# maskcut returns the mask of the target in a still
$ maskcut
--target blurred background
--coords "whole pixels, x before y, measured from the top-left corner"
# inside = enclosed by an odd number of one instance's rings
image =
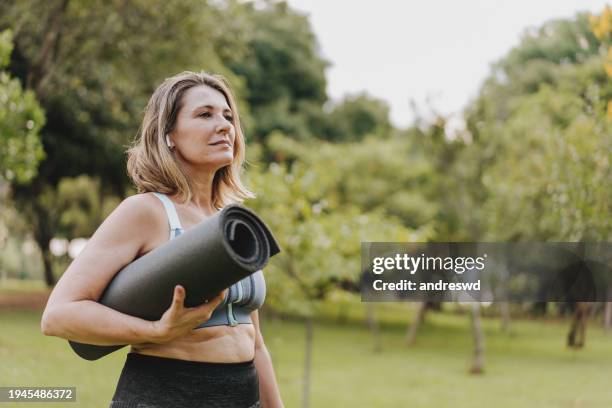
[[[563,1],[489,7],[466,1],[466,9],[438,1],[427,13],[414,2],[377,2],[365,8],[338,2],[199,0],[1,0],[0,5],[0,377],[0,386],[76,386],[78,402],[69,406],[108,406],[127,349],[94,363],[79,359],[62,339],[43,337],[38,325],[49,291],[101,222],[123,198],[135,193],[125,173],[125,150],[137,132],[148,97],[163,79],[184,70],[203,70],[223,74],[235,90],[248,143],[245,182],[259,197],[245,203],[269,223],[284,251],[265,269],[269,295],[261,312],[262,330],[272,357],[287,407],[612,407],[612,303],[361,303],[359,292],[361,241],[611,242],[612,235],[612,101],[612,10],[602,2]]]

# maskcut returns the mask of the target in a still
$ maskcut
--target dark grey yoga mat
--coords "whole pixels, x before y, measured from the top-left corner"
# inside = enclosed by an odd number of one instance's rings
[[[188,230],[178,237],[167,242],[126,266],[116,274],[100,298],[99,302],[120,312],[152,321],[158,320],[170,306],[174,288],[178,283],[186,289],[185,306],[192,307],[202,304],[205,299],[211,298],[221,291],[265,266],[270,257],[280,252],[279,246],[268,228],[256,214],[246,208],[236,205],[230,205],[197,226]],[[121,348],[126,345],[99,346],[70,341],[70,345],[79,356],[88,360],[96,360]]]

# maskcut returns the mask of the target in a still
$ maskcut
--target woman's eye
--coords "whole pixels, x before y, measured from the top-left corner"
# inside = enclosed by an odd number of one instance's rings
[[[226,115],[225,118],[227,120],[230,122],[233,122],[233,116],[229,115]]]
[[[210,112],[204,112],[199,115],[199,116],[208,118],[209,117],[211,116]]]

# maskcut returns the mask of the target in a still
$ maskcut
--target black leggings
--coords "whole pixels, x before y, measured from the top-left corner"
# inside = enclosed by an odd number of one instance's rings
[[[259,398],[258,377],[253,361],[238,363],[206,363],[143,355],[136,353],[129,353],[122,371],[110,408],[210,408],[260,408]]]

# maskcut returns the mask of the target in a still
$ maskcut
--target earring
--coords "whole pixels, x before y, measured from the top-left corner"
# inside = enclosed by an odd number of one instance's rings
[[[170,138],[168,134],[166,134],[165,137],[166,143],[168,148],[171,150],[174,148],[174,145],[171,143]]]

